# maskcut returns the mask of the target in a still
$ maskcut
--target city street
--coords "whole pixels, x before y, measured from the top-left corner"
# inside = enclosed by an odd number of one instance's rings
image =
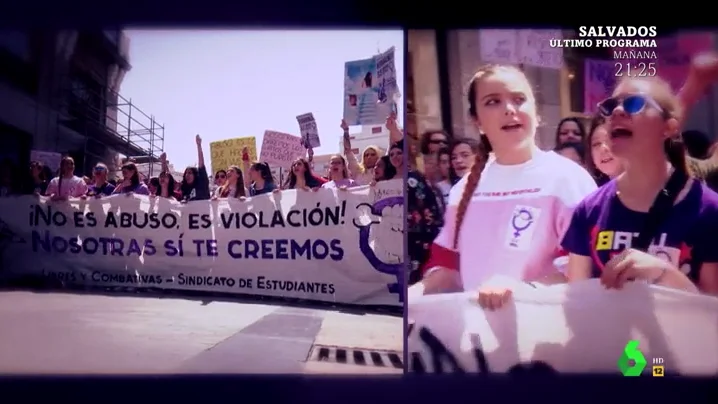
[[[303,308],[264,301],[233,301],[196,298],[152,297],[145,295],[112,295],[11,291],[0,292],[0,373],[268,373],[401,374],[403,319],[397,315],[348,313],[325,308]]]

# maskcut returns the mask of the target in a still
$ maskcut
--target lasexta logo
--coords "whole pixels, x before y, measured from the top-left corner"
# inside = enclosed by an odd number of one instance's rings
[[[618,368],[624,376],[633,377],[640,376],[646,366],[647,362],[642,352],[638,348],[639,344],[639,340],[631,340],[626,345],[621,356],[618,361]]]

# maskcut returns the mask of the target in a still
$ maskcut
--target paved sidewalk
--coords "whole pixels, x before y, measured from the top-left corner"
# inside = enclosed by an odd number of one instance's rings
[[[350,314],[324,309],[302,308],[244,301],[238,302],[135,296],[113,296],[61,293],[0,292],[0,373],[242,373],[401,373],[400,368],[361,366],[346,363],[306,361],[314,345],[401,352],[403,344],[403,323],[401,317],[375,314]]]

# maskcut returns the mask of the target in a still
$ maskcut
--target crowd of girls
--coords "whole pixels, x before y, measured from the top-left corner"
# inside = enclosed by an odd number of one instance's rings
[[[362,152],[362,161],[358,162],[352,151],[347,125],[342,121],[341,127],[345,132],[344,153],[331,156],[328,171],[322,175],[314,173],[312,164],[313,152],[311,148],[307,148],[307,155],[294,161],[285,182],[281,185],[273,176],[269,164],[262,162],[252,162],[247,148],[243,149],[240,163],[215,172],[213,187],[206,168],[201,136],[195,136],[198,166],[186,167],[180,182],[172,176],[166,154],[160,155],[161,171],[157,177],[143,178],[134,162],[130,159],[121,164],[121,180],[112,179],[107,164],[99,163],[94,166],[90,175],[86,177],[77,176],[74,158],[67,156],[62,158],[59,169],[55,175],[50,168],[37,161],[31,162],[28,173],[24,175],[7,160],[0,163],[0,196],[31,194],[43,195],[55,200],[74,198],[103,197],[118,194],[137,194],[170,199],[182,202],[231,198],[239,199],[288,189],[313,190],[324,188],[334,188],[342,190],[359,185],[372,185],[379,181],[403,177],[403,158],[402,153],[403,135],[393,115],[386,119],[386,125],[390,132],[391,145],[385,156],[380,147],[370,146]]]
[[[695,58],[684,88],[677,95],[659,78],[627,78],[619,82],[611,97],[601,103],[587,133],[579,120],[565,119],[558,126],[556,151],[544,152],[535,145],[537,120],[535,96],[524,73],[514,66],[488,66],[478,70],[470,83],[468,95],[469,114],[481,135],[480,143],[452,139],[445,132],[435,131],[424,137],[428,160],[434,160],[437,169],[427,176],[438,191],[440,181],[455,182],[445,199],[444,219],[439,234],[417,259],[424,275],[410,289],[410,296],[465,290],[478,290],[479,304],[488,309],[498,308],[512,296],[510,290],[482,287],[485,281],[498,274],[525,281],[549,284],[596,277],[608,288],[621,288],[626,281],[637,280],[694,292],[718,295],[718,194],[706,184],[715,166],[711,152],[697,158],[687,157],[680,130],[684,115],[718,78],[718,57],[711,54]],[[650,209],[659,194],[676,198],[665,216],[653,227],[647,226]],[[603,238],[599,235],[619,232],[625,235],[640,234],[650,227],[644,247],[635,238],[626,240]],[[451,165],[442,164],[442,155],[451,155]]]

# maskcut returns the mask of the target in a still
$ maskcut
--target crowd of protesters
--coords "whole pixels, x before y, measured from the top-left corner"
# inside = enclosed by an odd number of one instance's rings
[[[639,279],[664,286],[695,292],[718,294],[718,146],[701,132],[680,130],[687,113],[718,78],[718,55],[706,54],[695,57],[685,86],[677,95],[661,78],[627,78],[619,82],[612,96],[600,104],[587,129],[579,118],[567,117],[556,124],[555,150],[543,152],[534,143],[538,120],[533,92],[525,73],[513,66],[489,66],[479,69],[469,85],[469,114],[481,133],[480,140],[455,137],[445,130],[431,130],[421,135],[419,147],[423,160],[423,173],[414,173],[424,181],[408,182],[409,216],[410,296],[464,290],[478,290],[478,302],[487,309],[498,308],[511,297],[511,290],[481,287],[489,277],[499,274],[526,281],[546,284],[569,282],[596,277],[608,288],[620,288],[626,281]],[[647,214],[661,193],[675,198],[673,207],[646,243],[659,239],[669,259],[658,258],[646,247],[623,242],[599,247],[598,233],[602,231],[640,234],[651,216]],[[510,232],[505,238],[502,232],[508,225]],[[529,228],[533,238],[523,237]]]
[[[107,164],[97,162],[89,176],[78,176],[73,157],[66,156],[61,159],[59,170],[55,172],[41,162],[32,161],[28,171],[24,173],[7,160],[0,163],[0,196],[31,194],[46,196],[54,200],[64,200],[70,198],[104,197],[119,194],[134,194],[165,198],[183,202],[232,198],[243,200],[248,197],[284,190],[294,189],[310,191],[328,187],[342,190],[361,185],[373,185],[380,181],[403,177],[403,135],[396,122],[396,117],[392,115],[386,119],[386,126],[390,133],[390,147],[386,154],[377,146],[369,146],[362,153],[360,162],[353,154],[347,124],[342,120],[341,127],[344,133],[344,153],[331,155],[327,173],[317,174],[313,168],[313,149],[307,146],[307,155],[293,161],[286,179],[282,184],[273,176],[270,164],[251,160],[247,147],[242,150],[241,162],[214,173],[214,181],[210,180],[205,163],[201,136],[195,136],[198,165],[185,168],[181,181],[173,178],[165,152],[160,156],[161,172],[157,177],[146,178],[139,172],[138,167],[132,159],[127,159],[121,166],[121,178],[116,180],[110,174]]]

